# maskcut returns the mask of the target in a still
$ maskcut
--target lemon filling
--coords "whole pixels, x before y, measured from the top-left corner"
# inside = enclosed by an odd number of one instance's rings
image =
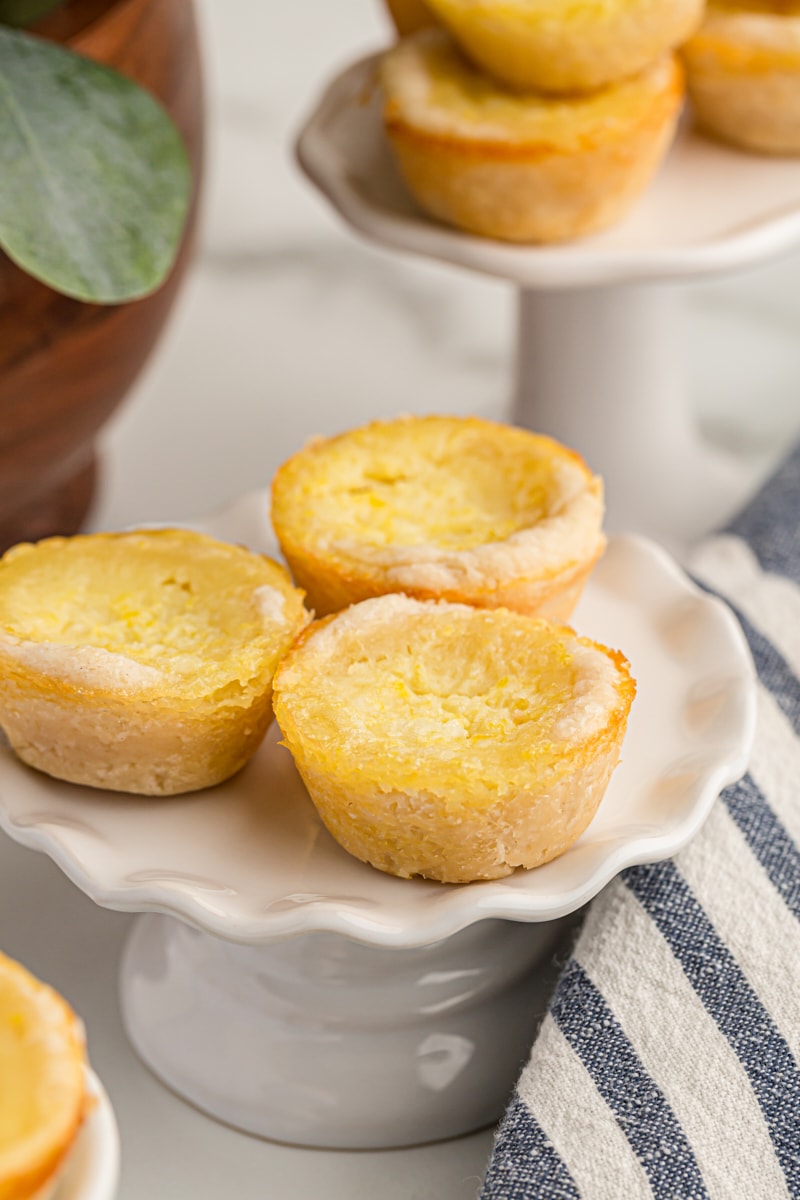
[[[371,549],[433,546],[444,551],[462,551],[508,539],[513,534],[538,523],[548,513],[558,488],[558,477],[551,456],[532,454],[530,445],[504,441],[501,448],[488,444],[478,431],[418,421],[405,427],[399,422],[389,430],[371,427],[344,441],[333,440],[321,445],[299,477],[292,495],[293,518],[314,544],[330,549],[338,546]]]
[[[316,633],[304,650],[313,656],[315,688],[292,696],[293,721],[301,720],[304,739],[321,757],[342,756],[345,774],[351,757],[359,773],[372,771],[390,787],[425,788],[477,783],[501,793],[557,769],[572,746],[601,731],[618,703],[616,665],[603,652],[546,622],[463,606],[425,604],[397,595],[355,606]],[[281,689],[292,689],[292,667],[282,673]]]
[[[280,640],[294,621],[285,612],[290,585],[277,565],[233,547],[174,530],[152,534],[68,539],[21,546],[8,553],[0,564],[0,642],[8,655],[44,669],[55,666],[61,653],[63,672],[86,677],[105,673],[108,685],[148,686],[168,677],[175,685],[210,693],[235,679],[245,684],[263,673],[265,661],[277,658]]]
[[[535,464],[527,470],[511,462],[508,473],[501,476],[501,464],[488,458],[481,463],[473,457],[468,466],[462,461],[411,461],[400,446],[395,452],[387,450],[377,463],[333,458],[328,476],[313,482],[305,498],[308,505],[330,504],[334,515],[331,529],[331,513],[327,518],[330,540],[334,542],[344,539],[375,547],[432,544],[444,549],[464,550],[505,539],[513,533],[538,521],[545,513],[550,470],[545,464]]]
[[[85,1108],[84,1057],[78,1023],[57,996],[13,962],[0,954],[0,1197],[28,1195],[51,1177],[71,1143]]]
[[[3,1085],[0,1089],[0,1155],[7,1154],[19,1147],[22,1141],[33,1136],[47,1113],[47,1088],[57,1081],[58,1069],[51,1061],[48,1043],[51,1039],[41,1034],[28,1016],[12,1002],[11,1009],[0,1014],[0,1079]]]
[[[494,83],[490,77],[472,67],[445,36],[433,29],[402,43],[386,56],[381,74],[388,105],[387,117],[391,126],[396,111],[401,120],[435,135],[460,135],[525,145],[580,149],[589,140],[621,133],[639,120],[645,107],[665,85],[672,71],[668,64],[635,77],[584,94],[562,97],[531,93],[518,95]]]

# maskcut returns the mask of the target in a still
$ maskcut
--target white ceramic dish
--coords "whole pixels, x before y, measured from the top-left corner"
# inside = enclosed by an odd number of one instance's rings
[[[61,783],[24,767],[8,749],[0,749],[0,826],[15,840],[49,854],[78,886],[100,905],[121,910],[168,913],[229,941],[258,944],[298,934],[328,931],[376,946],[406,948],[428,945],[489,917],[526,922],[556,919],[581,907],[625,866],[671,857],[697,833],[720,790],[746,770],[754,727],[754,684],[750,656],[740,629],[727,608],[695,587],[663,551],[641,538],[617,537],[596,570],[573,620],[578,631],[626,652],[639,686],[619,767],[593,824],[569,852],[543,867],[498,881],[458,886],[393,879],[347,856],[323,829],[274,727],[254,760],[236,778],[212,790],[169,799],[132,798]],[[262,549],[270,542],[266,494],[255,493],[195,527]]]
[[[117,1190],[120,1154],[119,1136],[115,1117],[107,1094],[96,1074],[90,1069],[88,1073],[88,1086],[95,1105],[70,1156],[64,1173],[52,1195],[52,1200],[113,1200]]]
[[[623,223],[603,234],[571,244],[548,247],[522,247],[460,233],[428,218],[415,206],[400,177],[383,136],[375,68],[380,55],[370,55],[339,74],[323,92],[300,133],[296,149],[302,168],[350,224],[368,237],[394,248],[446,261],[531,288],[570,288],[653,279],[683,279],[742,268],[786,251],[800,243],[800,160],[747,155],[698,135],[686,119],[663,169]]]

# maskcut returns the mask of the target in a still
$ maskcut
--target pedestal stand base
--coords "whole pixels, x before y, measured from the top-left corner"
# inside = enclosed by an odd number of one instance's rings
[[[516,423],[550,435],[577,450],[606,482],[607,529],[648,533],[680,554],[691,540],[723,524],[746,499],[750,485],[745,469],[705,442],[696,427],[684,389],[677,333],[679,295],[673,287],[653,283],[561,290],[523,290],[520,295],[517,387],[512,417]]]
[[[456,1136],[495,1122],[502,1113],[546,1005],[555,977],[553,948],[573,920],[526,925],[486,920],[441,943],[413,950],[387,950],[360,945],[336,935],[313,934],[254,948],[220,941],[168,917],[149,915],[138,920],[125,951],[121,975],[122,1011],[128,1034],[141,1057],[171,1088],[213,1116],[250,1133],[299,1145],[359,1149],[407,1146]]]

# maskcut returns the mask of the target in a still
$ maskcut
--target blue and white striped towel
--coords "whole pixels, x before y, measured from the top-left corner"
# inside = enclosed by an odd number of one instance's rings
[[[800,1194],[800,447],[729,530],[702,543],[687,564],[695,578],[730,602],[749,639],[758,675],[758,723],[755,749],[747,776],[724,792],[702,832],[674,860],[628,870],[592,904],[498,1133],[484,1184],[482,1200],[778,1200]]]

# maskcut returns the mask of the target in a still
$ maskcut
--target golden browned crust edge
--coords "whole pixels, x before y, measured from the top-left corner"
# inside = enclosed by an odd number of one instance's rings
[[[0,963],[22,973],[32,982],[37,990],[41,989],[57,1007],[63,1019],[63,1032],[70,1042],[76,1058],[82,1065],[82,1090],[71,1120],[58,1143],[33,1166],[0,1179],[0,1200],[25,1200],[48,1187],[59,1175],[71,1153],[82,1128],[93,1108],[94,1102],[86,1087],[86,1070],[87,1064],[84,1033],[82,1023],[64,997],[52,987],[40,980],[20,964],[9,958],[0,951]]]
[[[11,747],[22,762],[54,778],[90,787],[150,796],[167,796],[206,788],[226,780],[242,768],[258,748],[272,720],[272,683],[245,708],[223,708],[203,711],[179,710],[128,697],[116,699],[105,694],[81,696],[74,688],[57,686],[55,681],[4,671],[0,681],[0,715]]]
[[[618,703],[601,730],[566,752],[545,786],[519,790],[492,803],[476,805],[473,810],[460,809],[458,822],[448,822],[446,796],[432,792],[392,790],[384,781],[366,777],[355,785],[350,771],[346,781],[338,775],[334,764],[326,763],[323,769],[309,752],[287,706],[282,703],[281,672],[290,668],[294,652],[337,617],[334,613],[304,630],[276,674],[276,712],[286,744],[323,823],[338,843],[353,856],[385,872],[405,878],[419,876],[450,884],[501,878],[520,868],[534,868],[564,853],[583,833],[596,813],[618,761],[636,688],[625,655],[582,637],[579,642],[605,653],[620,672],[616,688]],[[573,634],[567,627],[553,632]]]
[[[272,674],[265,668],[260,679],[249,681],[249,702],[229,705],[212,697],[188,697],[148,685],[122,689],[91,685],[78,678],[47,672],[4,649],[0,639],[0,724],[20,761],[52,777],[88,787],[149,796],[173,795],[211,787],[235,775],[256,752],[272,720]],[[297,597],[301,611],[293,627],[296,633],[311,616],[302,609],[303,592],[292,584],[288,571],[271,557],[240,548],[278,569],[285,594]],[[129,537],[134,531],[77,536],[95,541]],[[75,540],[58,537],[44,540],[41,545]],[[286,643],[293,641],[291,623],[287,622]],[[154,532],[160,535],[184,530],[161,529]]]
[[[758,23],[766,28],[774,26],[774,45],[770,47],[749,39],[748,13],[715,14],[714,22],[704,26],[682,49],[691,104],[699,126],[704,132],[729,144],[755,153],[780,156],[800,154],[800,47],[783,45],[780,26],[790,21],[795,30],[800,29],[800,18],[758,13]]]
[[[430,134],[408,124],[393,104],[385,106],[385,128],[402,176],[421,208],[433,217],[477,235],[514,242],[555,243],[579,238],[606,228],[618,221],[646,188],[671,143],[684,94],[684,75],[676,60],[669,84],[634,125],[627,124],[624,136],[612,126],[593,140],[587,138],[577,151],[549,143],[503,144],[474,139]]]
[[[564,561],[556,569],[536,571],[532,562],[530,575],[505,579],[488,579],[482,587],[433,589],[398,585],[387,580],[384,571],[379,566],[342,561],[338,556],[322,553],[305,544],[291,517],[291,475],[298,460],[304,459],[318,442],[337,443],[348,438],[352,430],[324,439],[317,439],[290,457],[278,469],[271,484],[272,522],[284,558],[298,587],[303,590],[309,607],[317,617],[324,617],[356,603],[390,593],[400,592],[419,600],[443,599],[476,607],[497,608],[504,607],[533,616],[543,616],[555,620],[567,620],[577,603],[587,579],[606,548],[606,539],[599,528],[591,555],[579,561]],[[602,488],[580,453],[544,435],[536,434],[539,439],[552,444],[554,453],[573,462],[596,488]],[[485,426],[500,429],[506,428],[500,422],[484,421]]]

